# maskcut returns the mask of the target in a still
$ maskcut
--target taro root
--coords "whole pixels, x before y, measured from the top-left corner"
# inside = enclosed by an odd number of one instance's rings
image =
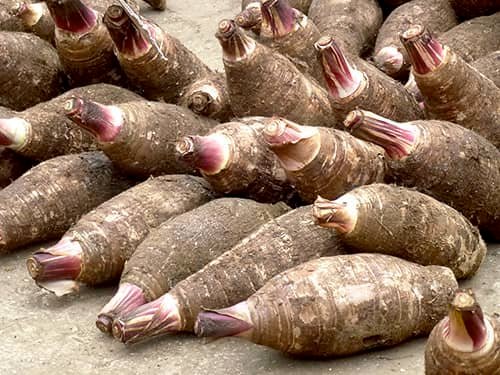
[[[55,44],[55,25],[45,2],[31,3],[27,1],[22,1],[16,5],[16,6],[12,11],[22,24],[25,32],[30,32],[51,43],[51,44]]]
[[[496,86],[500,88],[500,49],[476,60],[469,64],[473,67],[488,78],[494,82]]]
[[[426,113],[428,118],[444,120],[456,123],[474,131],[486,138],[498,148],[500,144],[500,88],[496,87],[494,83],[465,62],[461,57],[435,39],[426,28],[416,24],[401,34],[401,39],[408,53],[412,66],[412,71],[415,81],[424,100]]]
[[[0,106],[8,107],[14,110],[21,111],[38,103],[49,100],[58,95],[64,90],[64,78],[63,69],[56,51],[50,44],[33,34],[25,33],[0,31]]]
[[[137,342],[153,337],[185,331],[192,332],[196,318],[202,308],[217,308],[226,307],[250,297],[270,279],[281,272],[307,261],[321,257],[345,254],[345,249],[335,232],[320,227],[314,224],[311,213],[311,206],[302,206],[265,223],[240,242],[197,272],[177,284],[166,294],[132,311],[127,309],[115,320],[114,336],[125,343]],[[217,280],[217,287],[214,286],[213,280]]]
[[[332,201],[319,197],[314,204],[314,215],[319,225],[335,230],[345,244],[359,252],[381,253],[396,256],[423,265],[438,265],[450,268],[457,279],[473,276],[485,258],[487,248],[478,231],[464,216],[454,209],[425,194],[403,187],[398,187],[385,184],[372,184],[359,187]]]
[[[423,120],[401,123],[390,120],[366,111],[359,110],[353,112],[346,117],[345,124],[354,136],[379,145],[385,149],[390,178],[398,184],[415,188],[453,207],[487,234],[500,240],[500,175],[500,151],[484,138],[472,131],[452,123],[435,120]]]
[[[413,337],[428,334],[436,323],[446,314],[447,307],[458,285],[452,273],[448,268],[439,266],[422,266],[391,256],[379,254],[360,254],[326,257],[309,261],[282,273],[269,281],[250,298],[233,306],[218,310],[204,310],[198,316],[194,330],[198,336],[211,337],[237,336],[296,356],[322,357],[343,356],[382,347],[393,346]]]
[[[450,306],[448,316],[444,317],[433,329],[426,344],[425,353],[425,375],[447,375],[458,374],[462,375],[497,374],[500,368],[500,322],[498,318],[484,314],[472,290],[458,290]]]
[[[183,175],[168,175],[150,179],[121,193],[105,202],[80,218],[63,236],[55,246],[38,251],[27,260],[27,268],[38,285],[55,293],[59,296],[77,291],[80,283],[95,285],[115,281],[119,278],[125,264],[137,247],[152,230],[168,219],[188,211],[211,200],[215,196],[204,180],[198,177]]]

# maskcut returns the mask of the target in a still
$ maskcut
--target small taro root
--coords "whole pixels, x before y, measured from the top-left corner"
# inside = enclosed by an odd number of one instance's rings
[[[49,100],[65,90],[63,69],[56,51],[50,44],[35,35],[27,33],[0,31],[0,106],[4,106],[14,110],[21,111],[38,103]]]
[[[472,290],[458,290],[450,306],[448,315],[440,321],[432,331],[427,342],[425,350],[425,375],[497,375],[500,370],[500,319],[484,314]]]
[[[297,67],[286,57],[257,42],[248,35],[231,20],[222,20],[218,26],[218,31],[216,35],[223,49],[223,58],[232,108],[235,115],[239,117],[250,116],[282,116],[302,124],[332,127],[336,125],[337,121],[332,111],[327,92],[313,79],[299,71]]]
[[[237,336],[296,356],[322,357],[344,356],[381,347],[394,346],[413,337],[428,334],[434,326],[444,315],[458,285],[452,273],[448,268],[439,266],[422,266],[391,256],[379,254],[360,254],[326,257],[309,261],[282,273],[269,281],[250,298],[233,306],[218,310],[204,310],[198,316],[194,330],[198,336],[211,337]]]
[[[378,182],[384,182],[386,167],[383,149],[371,143],[360,140],[343,131],[318,127],[302,126],[284,119],[275,118],[267,121],[263,134],[266,143],[277,156],[291,181],[301,197],[305,202],[312,203],[318,195],[333,199],[358,186]]]
[[[310,260],[325,256],[345,254],[344,246],[334,231],[329,231],[314,224],[311,213],[311,206],[302,206],[265,223],[229,250],[192,275],[175,285],[167,294],[119,317],[115,326],[115,337],[126,343],[136,342],[153,337],[185,331],[192,332],[196,318],[202,307],[211,308],[221,308],[237,303],[249,297],[259,289],[270,279],[281,272]]]
[[[484,138],[472,131],[452,123],[436,120],[423,120],[401,123],[390,120],[366,111],[359,110],[353,112],[346,117],[345,124],[354,136],[379,145],[386,150],[386,157],[390,179],[398,184],[415,188],[453,207],[488,235],[500,240],[500,151]]]
[[[319,197],[314,204],[314,215],[319,225],[336,230],[347,245],[359,252],[369,252],[386,254],[399,257],[423,265],[438,265],[450,268],[458,279],[472,276],[479,268],[486,254],[486,246],[477,229],[459,212],[427,195],[407,188],[383,184],[372,184],[359,187],[333,201]]]
[[[202,178],[185,175],[168,175],[150,179],[117,195],[83,216],[66,232],[57,244],[49,248],[38,251],[27,260],[27,268],[38,285],[57,294],[58,296],[77,291],[80,283],[95,285],[118,280],[124,265],[144,238],[148,235],[151,230],[170,218],[176,216],[207,202],[215,196]]]
[[[486,138],[496,147],[500,147],[500,89],[491,81],[465,62],[461,57],[435,39],[428,30],[418,24],[401,33],[401,39],[408,53],[412,66],[412,71],[415,81],[424,100],[426,113],[428,118],[444,120],[456,123],[474,131]]]

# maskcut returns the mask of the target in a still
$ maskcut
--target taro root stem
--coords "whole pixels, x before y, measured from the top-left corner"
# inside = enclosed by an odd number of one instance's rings
[[[431,72],[440,66],[445,57],[445,51],[443,47],[431,34],[427,29],[420,25],[415,25],[403,32],[400,36],[401,41],[407,52],[411,63],[415,72],[422,74],[426,74]]]
[[[219,23],[216,35],[223,50],[223,58],[227,61],[238,61],[250,55],[257,45],[254,40],[246,35],[241,28],[238,27],[234,21],[225,19]]]
[[[341,197],[335,201],[331,201],[318,196],[313,206],[313,215],[317,224],[326,228],[332,228],[342,234],[346,234],[350,232],[354,229],[357,218],[356,202],[349,202],[345,200],[345,197]]]
[[[262,3],[261,9],[262,13],[262,28],[270,28],[275,38],[278,38],[284,36],[293,31],[296,25],[297,13],[289,4],[287,0],[267,0]]]
[[[85,33],[92,29],[97,24],[97,14],[93,9],[89,7],[81,0],[47,0],[46,3],[56,26],[60,29],[70,32],[77,33]]]
[[[226,136],[219,134],[211,134],[206,136],[188,136],[183,138],[176,143],[176,151],[179,159],[191,166],[198,169],[207,174],[215,174],[226,168],[230,160],[231,155],[230,148],[230,141]]]

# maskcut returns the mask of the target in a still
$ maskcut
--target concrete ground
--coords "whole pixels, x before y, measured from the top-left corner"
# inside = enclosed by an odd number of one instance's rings
[[[383,375],[400,373],[409,375],[423,374],[423,357],[424,339],[417,339],[395,348],[336,360],[309,361],[292,359],[272,350],[237,339],[223,339],[208,343],[190,336],[166,337],[135,346],[127,347],[109,338],[96,329],[94,323],[96,314],[116,290],[112,287],[96,289],[83,288],[80,295],[60,299],[38,288],[30,278],[25,268],[25,260],[36,247],[0,258],[0,278],[2,282],[0,293],[0,374],[76,374],[119,374],[123,375],[134,374],[253,374],[269,373],[278,374],[358,374]],[[236,14],[240,2],[236,0],[169,0],[169,9],[164,12],[146,12],[167,30],[176,36],[212,67],[222,69],[220,49],[214,35],[217,23],[221,19]],[[466,281],[461,285],[475,288],[486,313],[500,312],[500,244],[491,245],[488,256],[478,274],[471,280]]]

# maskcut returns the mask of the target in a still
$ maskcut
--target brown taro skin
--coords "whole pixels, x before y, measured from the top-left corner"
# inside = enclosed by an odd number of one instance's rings
[[[376,0],[313,0],[309,10],[308,16],[318,28],[322,35],[332,37],[337,41],[342,49],[354,55],[358,56],[364,54],[372,48],[378,30],[382,23],[382,10]]]
[[[469,64],[473,67],[488,78],[494,82],[496,86],[500,88],[500,49],[476,60]]]
[[[237,198],[219,198],[211,201],[199,207],[165,222],[150,233],[148,237],[141,243],[125,266],[121,279],[121,283],[130,283],[139,287],[144,291],[146,300],[150,301],[155,299],[167,292],[179,282],[200,269],[212,260],[225,252],[264,223],[287,212],[290,208],[281,202],[273,205],[260,203],[247,199]]]
[[[32,167],[34,163],[20,155],[19,155],[12,151],[4,148],[0,150],[0,188],[4,188]]]
[[[436,323],[446,315],[448,307],[458,286],[453,274],[448,268],[439,266],[422,266],[394,257],[378,254],[357,254],[326,257],[310,261],[284,272],[270,280],[256,293],[247,300],[249,320],[254,327],[240,335],[255,343],[273,348],[292,355],[311,357],[325,357],[344,356],[381,347],[394,346],[413,337],[428,334]]]
[[[428,118],[449,121],[473,130],[487,139],[498,148],[500,148],[500,89],[490,80],[469,65],[460,57],[451,50],[445,47],[445,57],[441,64],[434,70],[426,74],[420,74],[412,69],[417,85],[424,99],[426,113]]]
[[[447,46],[468,63],[469,63],[492,52],[500,49],[500,11],[489,16],[477,17],[467,21],[463,22],[444,33],[437,38],[442,44]]]
[[[19,21],[22,22],[24,29],[23,31],[32,33],[47,41],[53,45],[55,45],[55,25],[45,2],[30,3],[29,1],[21,1],[17,0],[17,4],[13,12]]]
[[[106,156],[98,151],[60,156],[43,162],[28,171],[0,192],[0,253],[5,253],[28,244],[55,239],[59,237],[84,214],[124,190],[132,186],[133,182],[120,175]]]
[[[450,5],[448,0],[413,0],[400,6],[391,12],[389,16],[384,21],[378,33],[374,49],[374,57],[385,47],[394,46],[402,56],[402,64],[400,69],[393,70],[389,68],[385,68],[383,63],[379,68],[394,78],[403,79],[407,77],[411,65],[405,49],[402,45],[399,38],[399,33],[403,31],[411,25],[417,23],[425,26],[432,31],[435,35],[439,35],[457,25],[457,20],[454,12]]]
[[[500,11],[500,2],[497,0],[450,0],[450,3],[457,15],[459,17],[464,20],[473,18],[475,17],[491,15],[492,14]]]
[[[98,101],[103,104],[115,104],[139,100],[143,99],[139,95],[118,86],[101,83],[72,89],[49,101],[41,103],[25,110],[12,117],[18,117],[28,122],[32,126],[25,144],[14,150],[18,153],[34,160],[45,160],[62,155],[97,150],[98,146],[94,138],[85,131],[77,126],[65,116],[64,103],[73,96],[80,96],[90,100]]]
[[[148,234],[166,220],[195,208],[213,199],[215,195],[205,181],[199,177],[184,175],[166,175],[150,179],[112,198],[82,217],[63,237],[72,241],[77,241],[82,249],[82,269],[76,280],[90,285],[94,285],[119,279],[125,263]]]
[[[179,305],[180,326],[182,331],[192,331],[197,315],[203,307],[212,309],[225,307],[239,302],[249,297],[264,285],[269,279],[290,268],[310,260],[325,256],[331,256],[345,254],[345,248],[334,231],[330,231],[315,225],[312,216],[312,205],[297,208],[277,218],[266,223],[232,248],[208,264],[200,270],[177,284],[170,292]]]
[[[22,0],[0,0],[0,30],[7,31],[13,31],[22,32],[26,31],[22,21],[15,16],[14,11],[17,3],[18,3]]]
[[[450,268],[458,279],[470,277],[478,270],[486,254],[486,246],[477,229],[464,216],[454,209],[425,194],[404,187],[382,184],[372,184],[359,187],[337,199],[335,203],[352,207],[356,212],[356,218],[352,220],[352,227],[345,233],[340,234],[341,239],[350,247],[359,252],[371,252],[392,255],[423,265],[438,265]]]
[[[32,34],[24,33],[0,31],[0,106],[4,106],[14,110],[21,111],[43,101],[47,101],[61,93],[64,88],[64,76],[61,64],[56,51],[49,43]]]

